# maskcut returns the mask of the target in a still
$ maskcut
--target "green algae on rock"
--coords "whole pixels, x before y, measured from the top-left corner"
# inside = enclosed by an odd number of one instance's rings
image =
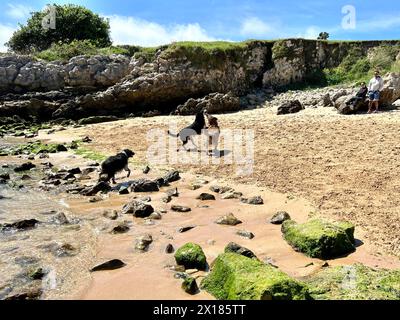
[[[400,300],[400,270],[375,269],[359,264],[347,266],[340,266],[327,268],[316,274],[307,278],[304,280],[309,286],[311,296],[315,299],[322,300]]]
[[[292,220],[288,220],[283,223],[281,229],[285,240],[298,251],[302,252],[311,257],[325,259],[333,258],[342,255],[347,254],[355,250],[354,241],[354,226],[348,222],[332,222],[320,219],[313,219],[305,223],[299,224]]]
[[[219,255],[213,264],[212,272],[202,281],[201,288],[205,290],[220,300],[302,300],[310,298],[307,286],[291,278],[283,272],[261,262],[235,253],[224,253]]]
[[[177,250],[175,254],[175,259],[178,265],[183,265],[187,269],[191,269],[195,268],[201,270],[205,270],[207,266],[206,257],[202,249],[198,244],[192,243],[187,243]]]

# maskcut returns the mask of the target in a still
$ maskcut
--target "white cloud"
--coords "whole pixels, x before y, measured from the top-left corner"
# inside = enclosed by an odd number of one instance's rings
[[[157,23],[132,17],[114,15],[112,16],[105,16],[110,19],[111,35],[114,44],[130,44],[144,46],[156,46],[170,43],[174,41],[214,41],[216,39],[208,35],[207,33],[198,23],[186,24],[162,25]]]
[[[242,22],[240,31],[240,35],[249,37],[256,36],[263,36],[267,37],[275,34],[275,29],[269,24],[263,21],[257,17],[249,17],[251,18],[247,18],[243,21]]]
[[[321,28],[314,26],[310,26],[304,31],[306,32],[297,35],[298,37],[306,39],[317,39],[319,35],[320,32],[322,32]]]
[[[11,4],[7,4],[8,9],[6,10],[6,14],[10,17],[17,20],[20,19],[24,19],[28,18],[33,10],[31,7],[21,4],[15,4],[17,5]]]
[[[367,32],[385,29],[389,29],[400,26],[400,14],[395,16],[379,17],[379,18],[368,20],[364,20],[356,21],[356,27],[355,31],[358,31]]]
[[[0,24],[0,52],[6,52],[8,48],[3,45],[7,42],[8,42],[12,35],[15,30],[15,27],[10,27],[12,26]]]

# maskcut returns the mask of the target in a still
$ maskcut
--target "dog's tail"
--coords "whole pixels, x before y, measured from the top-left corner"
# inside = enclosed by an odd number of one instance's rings
[[[170,135],[172,137],[178,137],[179,136],[179,132],[178,134],[175,134],[171,133],[168,129],[168,135]]]

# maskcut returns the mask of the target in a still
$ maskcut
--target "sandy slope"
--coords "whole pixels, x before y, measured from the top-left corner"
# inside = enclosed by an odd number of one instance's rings
[[[271,190],[303,197],[311,202],[321,214],[348,219],[365,232],[363,240],[375,246],[378,253],[386,252],[400,256],[400,174],[400,112],[394,111],[370,115],[341,116],[332,108],[307,109],[299,114],[284,116],[276,116],[273,108],[265,108],[218,116],[222,128],[241,129],[251,129],[255,131],[254,156],[254,171],[252,175],[241,177],[236,175],[236,166],[222,163],[218,165],[208,164],[199,165],[189,164],[176,164],[168,166],[235,182],[241,182],[267,188]],[[101,124],[59,132],[53,135],[42,134],[41,138],[63,141],[89,135],[95,141],[88,147],[106,154],[112,154],[124,148],[130,148],[138,152],[133,164],[147,164],[146,153],[149,143],[146,137],[148,130],[156,128],[166,130],[170,122],[177,122],[179,127],[190,123],[193,117],[163,117],[130,119],[113,123]]]

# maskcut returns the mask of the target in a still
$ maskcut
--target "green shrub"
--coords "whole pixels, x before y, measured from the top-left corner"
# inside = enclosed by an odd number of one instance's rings
[[[371,68],[378,69],[382,72],[383,71],[389,71],[394,63],[395,61],[396,55],[399,53],[400,49],[398,46],[379,46],[381,47],[374,48],[372,52],[370,60],[371,64]]]
[[[273,46],[272,51],[272,56],[273,60],[281,59],[283,58],[287,58],[287,60],[293,60],[295,57],[295,52],[293,47],[289,47],[285,44],[288,41],[282,40],[276,42]]]
[[[34,57],[47,61],[57,61],[55,60],[67,61],[72,58],[76,56],[83,55],[87,55],[91,56],[99,54],[102,55],[120,54],[129,56],[129,50],[119,47],[112,46],[103,48],[97,48],[95,43],[89,40],[75,40],[70,43],[63,43],[61,42],[53,44],[49,49],[36,53]]]
[[[157,52],[161,47],[144,47],[142,48],[138,48],[140,49],[136,52],[135,52],[133,56],[137,59],[143,58],[145,62],[150,62],[154,60]]]
[[[111,41],[109,32],[110,28],[109,21],[103,18],[84,7],[70,4],[66,5],[58,5],[54,4],[56,11],[56,29],[44,29],[42,26],[42,21],[49,14],[46,10],[37,12],[33,12],[25,25],[20,24],[20,29],[15,32],[7,44],[12,50],[18,53],[30,53],[36,51],[40,51],[48,49],[52,44],[61,42],[68,43],[77,40],[90,40],[98,47],[106,47],[111,45]]]

